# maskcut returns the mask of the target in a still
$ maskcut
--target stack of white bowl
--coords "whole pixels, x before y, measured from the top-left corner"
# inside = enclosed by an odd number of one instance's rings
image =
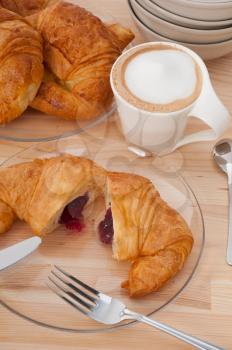
[[[184,45],[192,49],[201,55],[205,59],[213,59],[227,54],[232,51],[232,0],[128,0],[129,10],[135,22],[147,41],[173,41]]]

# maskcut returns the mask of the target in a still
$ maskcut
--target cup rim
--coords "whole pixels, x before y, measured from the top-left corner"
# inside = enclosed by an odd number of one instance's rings
[[[122,53],[114,63],[111,70],[110,77],[110,81],[111,87],[116,98],[120,99],[124,103],[131,108],[142,111],[148,115],[165,116],[174,116],[179,114],[179,113],[187,111],[193,107],[198,100],[201,95],[203,88],[204,83],[209,76],[208,71],[203,60],[197,53],[190,49],[178,43],[161,41],[154,42],[148,42],[137,45]],[[153,112],[138,108],[129,102],[121,96],[114,85],[113,78],[113,72],[115,67],[123,56],[136,49],[155,45],[162,45],[169,46],[180,49],[188,54],[196,61],[199,66],[201,70],[203,81],[201,91],[198,97],[192,103],[185,107],[181,109],[175,111],[169,112]]]

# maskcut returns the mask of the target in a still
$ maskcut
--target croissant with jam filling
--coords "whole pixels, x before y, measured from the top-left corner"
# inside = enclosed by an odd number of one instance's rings
[[[108,173],[107,178],[107,195],[106,202],[110,203],[111,217],[112,221],[110,225],[109,208],[106,215],[107,219],[106,230],[110,227],[113,232],[113,254],[114,258],[120,261],[131,261],[132,263],[129,274],[128,280],[122,283],[122,287],[127,289],[132,297],[142,296],[157,290],[161,288],[171,277],[175,276],[177,272],[181,270],[187,258],[191,251],[193,243],[193,238],[189,228],[181,215],[167,205],[162,199],[152,183],[147,179],[138,175],[122,173]]]
[[[47,159],[37,159],[32,162],[24,163],[6,168],[0,169],[0,199],[11,208],[20,220],[23,220],[30,225],[35,234],[42,236],[52,231],[61,223],[60,220],[65,221],[65,214],[64,210],[67,204],[80,197],[85,196],[83,208],[87,202],[90,203],[103,192],[106,171],[88,159],[65,155],[59,157]]]
[[[101,240],[106,243],[112,243],[113,257],[120,261],[131,261],[131,265],[128,280],[121,285],[128,290],[130,295],[134,297],[145,295],[160,288],[181,269],[192,249],[193,239],[189,228],[179,213],[169,207],[162,199],[152,183],[144,177],[125,173],[108,172],[90,160],[69,155],[64,155],[54,158],[34,161],[0,169],[0,232],[6,230],[13,222],[15,215],[29,224],[34,232],[39,235],[44,235],[52,231],[60,224],[64,224],[69,228],[81,230],[83,226],[83,211],[88,204],[92,202],[99,196],[105,196],[107,207],[105,219],[99,225],[99,231]]]

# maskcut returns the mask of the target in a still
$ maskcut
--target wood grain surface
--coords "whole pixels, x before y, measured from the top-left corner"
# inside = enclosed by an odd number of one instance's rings
[[[159,160],[161,168],[163,161],[173,171],[181,172],[186,178],[197,196],[203,212],[206,229],[206,242],[202,260],[194,278],[178,298],[153,317],[172,326],[216,344],[226,349],[232,349],[232,335],[231,331],[232,319],[232,268],[227,265],[225,261],[228,221],[228,202],[227,181],[225,175],[218,170],[212,159],[211,153],[214,142],[207,142],[189,145],[184,147],[173,154]],[[57,331],[37,326],[16,316],[0,306],[0,350],[91,350],[148,349],[187,350],[191,347],[144,325],[136,324],[127,328],[108,333],[94,334],[75,334]],[[215,88],[219,96],[232,113],[232,55],[206,63],[208,68]],[[128,13],[125,0],[102,0],[97,2],[102,9],[107,2],[108,12],[112,11],[113,16],[134,29],[137,35],[138,42],[143,40],[139,35]],[[3,161],[19,151],[29,146],[29,143],[12,143],[0,141],[0,161]],[[112,123],[107,137],[114,140],[113,147],[121,149],[127,145]],[[198,128],[198,123],[192,121],[189,129],[194,130]],[[232,138],[232,128],[224,136]],[[91,135],[87,136],[86,142],[91,146]],[[101,126],[93,132],[101,132]],[[111,144],[109,140],[109,153]]]

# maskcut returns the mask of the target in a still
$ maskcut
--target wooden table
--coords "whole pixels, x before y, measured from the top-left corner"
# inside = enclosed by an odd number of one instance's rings
[[[170,164],[179,164],[181,168],[195,192],[202,208],[206,227],[206,243],[203,257],[195,277],[179,297],[156,315],[157,319],[189,333],[207,340],[228,349],[232,349],[232,268],[225,263],[228,217],[227,211],[228,205],[226,177],[217,168],[214,164],[211,155],[213,142],[195,144],[184,147],[179,151],[170,156]],[[190,347],[172,338],[141,324],[137,324],[129,328],[123,329],[112,333],[85,335],[65,333],[38,327],[18,317],[1,307],[0,312],[0,350],[81,350],[99,349],[103,350],[118,349],[170,349],[175,350],[190,349]],[[215,89],[227,107],[232,111],[232,55],[207,63]],[[113,16],[120,19],[136,30],[138,40],[142,40],[139,35],[128,13],[125,0],[104,0],[111,3]],[[20,149],[29,146],[25,144],[0,142],[0,160],[2,161]],[[192,121],[190,129],[196,129],[196,124]],[[232,136],[230,129],[225,136]],[[117,140],[124,142],[119,135]]]

